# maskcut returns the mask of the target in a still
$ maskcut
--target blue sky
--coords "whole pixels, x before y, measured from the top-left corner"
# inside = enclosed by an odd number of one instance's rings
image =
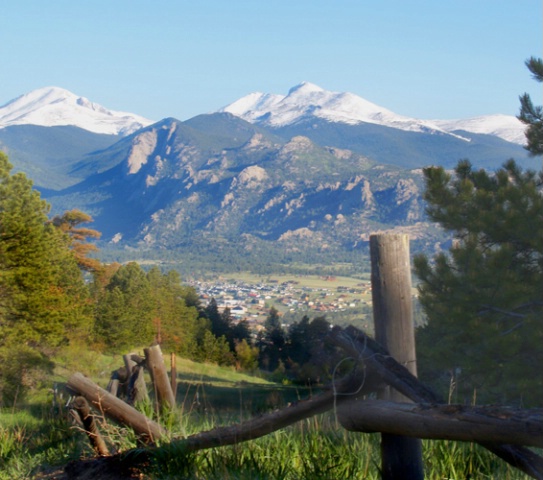
[[[284,94],[293,86],[305,80],[329,90],[351,92],[400,114],[425,119],[454,119],[494,113],[517,114],[518,96],[526,90],[537,104],[542,104],[541,86],[533,81],[523,62],[531,56],[543,56],[543,0],[211,0],[3,0],[0,12],[0,106],[22,94],[44,86],[60,86],[111,109],[132,112],[157,120],[171,116],[182,120],[217,109],[253,91]]]

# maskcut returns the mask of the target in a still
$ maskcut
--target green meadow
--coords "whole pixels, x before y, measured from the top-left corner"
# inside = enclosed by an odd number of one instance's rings
[[[349,432],[341,428],[332,411],[302,421],[256,440],[232,446],[203,450],[189,455],[168,446],[168,440],[153,455],[141,478],[156,479],[308,479],[380,479],[379,434],[365,434]],[[274,383],[260,377],[237,372],[233,369],[177,359],[178,407],[175,412],[156,416],[150,404],[139,405],[142,411],[164,425],[170,433],[171,439],[180,438],[219,426],[229,425],[280,408],[290,402],[305,398],[317,392],[312,390]],[[66,403],[69,399],[64,395],[61,403],[54,404],[52,390],[45,388],[31,396],[26,404],[3,409],[0,413],[0,479],[60,479],[64,467],[68,462],[82,458],[91,458],[94,454],[84,433],[72,421]],[[422,441],[426,479],[523,479],[527,477],[477,445],[447,441]],[[122,358],[95,354],[93,363],[83,354],[77,359],[72,357],[70,368],[77,367],[104,388],[112,370],[122,365]],[[127,428],[101,419],[102,433],[111,452],[120,452],[141,447],[136,438]],[[57,360],[64,362],[50,382],[57,385],[59,397],[64,382],[70,374],[66,364],[67,354]]]

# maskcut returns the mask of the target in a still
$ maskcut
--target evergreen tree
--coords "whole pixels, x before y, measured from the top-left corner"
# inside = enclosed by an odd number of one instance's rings
[[[245,320],[241,320],[231,327],[231,334],[235,345],[243,341],[250,342],[251,336],[251,331],[247,321]]]
[[[281,324],[279,312],[275,307],[271,307],[268,316],[265,321],[264,326],[265,328],[264,335],[261,341],[260,350],[261,350],[260,363],[263,368],[269,371],[273,371],[277,369],[283,361],[284,352],[284,348],[286,341],[286,336]]]
[[[203,342],[199,354],[201,361],[220,365],[234,365],[234,357],[224,336],[218,338],[209,330],[205,332]]]
[[[309,360],[311,355],[310,350],[310,345],[308,344],[309,332],[309,325],[310,321],[308,316],[305,314],[299,322],[295,322],[289,327],[288,334],[288,339],[287,354],[290,364],[297,365],[298,368]]]
[[[110,350],[119,349],[124,350],[139,346],[146,346],[152,343],[157,333],[157,326],[153,323],[155,304],[156,299],[152,296],[152,290],[146,275],[142,268],[136,262],[131,262],[126,265],[121,266],[112,277],[97,305],[96,332],[96,338]]]
[[[236,322],[234,317],[232,316],[230,308],[227,307],[220,313],[218,307],[216,300],[212,298],[202,313],[209,321],[211,332],[217,338],[224,337],[227,341],[231,352],[235,352],[236,344],[244,339],[248,340],[250,337],[250,331],[246,321]]]
[[[274,307],[271,307],[267,318],[264,324],[265,330],[265,337],[268,343],[272,345],[275,349],[280,350],[284,347],[286,339],[285,336],[285,332],[282,327],[278,310]]]
[[[436,255],[431,264],[425,256],[415,257],[415,271],[420,279],[419,298],[428,319],[428,325],[419,333],[420,353],[428,357],[430,365],[452,373],[463,372],[461,385],[465,394],[471,394],[475,388],[485,393],[502,394],[501,401],[530,394],[527,388],[539,370],[543,358],[540,347],[543,336],[543,325],[539,319],[543,302],[543,199],[540,188],[543,177],[530,171],[524,173],[511,161],[493,175],[483,171],[473,171],[469,163],[464,161],[459,164],[454,178],[441,168],[432,167],[424,170],[427,185],[425,197],[429,204],[428,215],[456,236],[450,252]]]
[[[179,274],[173,270],[163,274],[158,267],[154,267],[146,274],[154,301],[153,319],[158,341],[166,350],[173,351],[185,357],[194,358],[197,348],[198,311],[194,306],[188,307],[183,296],[189,291],[182,286]]]
[[[211,298],[203,312],[205,317],[210,323],[211,332],[215,335],[218,333],[222,333],[224,329],[222,327],[223,320],[219,311],[217,303],[215,298]]]
[[[4,400],[10,396],[12,391],[34,385],[31,372],[38,372],[40,366],[47,367],[51,365],[47,358],[54,349],[69,340],[88,333],[91,325],[91,319],[88,292],[72,251],[69,248],[69,238],[49,222],[47,216],[49,206],[32,187],[32,182],[22,173],[11,174],[12,167],[5,154],[0,152],[0,357],[3,367],[0,373],[0,395]]]
[[[431,375],[464,400],[468,400],[475,394],[484,401],[515,402],[541,405],[541,364],[543,360],[543,325],[541,318],[543,299],[543,172],[523,171],[512,159],[496,172],[475,171],[467,160],[459,162],[453,176],[438,167],[424,169],[426,186],[427,215],[455,237],[450,252],[437,254],[431,261],[423,255],[415,258],[415,271],[419,278],[419,298],[428,320],[427,325],[418,331],[418,349],[421,374]],[[528,96],[521,97],[521,119],[529,125],[527,129],[528,149],[535,155],[541,153],[541,107],[534,108]],[[543,71],[541,60],[531,59],[527,65],[540,82]]]
[[[2,295],[0,302],[0,345],[13,340],[19,345],[26,344],[39,349],[54,347],[67,340],[69,328],[74,329],[89,321],[88,294],[74,258],[68,247],[69,241],[61,232],[50,224],[47,217],[49,206],[32,187],[32,182],[22,173],[10,174],[11,168],[6,156],[0,152],[0,291]]]
[[[300,322],[296,322],[291,325],[288,332],[288,341],[286,346],[288,371],[289,377],[296,381],[306,383],[318,383],[326,379],[330,379],[333,368],[340,360],[336,354],[335,348],[327,344],[323,341],[330,331],[330,325],[324,316],[317,317],[310,321],[308,317],[304,316]]]
[[[525,133],[527,140],[527,144],[526,149],[533,155],[539,155],[543,154],[543,108],[540,106],[534,106],[529,95],[526,93],[520,97],[521,107],[518,118],[528,126]],[[532,74],[533,78],[538,82],[543,82],[543,62],[541,58],[532,57],[526,61],[526,65]]]
[[[258,361],[259,351],[256,346],[251,346],[247,339],[244,339],[236,343],[235,349],[237,362],[236,362],[240,369],[251,372],[256,370],[258,366]]]
[[[89,215],[76,209],[74,209],[66,212],[62,215],[55,216],[52,220],[53,224],[70,237],[71,241],[71,246],[78,264],[81,269],[89,272],[97,272],[102,267],[98,259],[88,256],[98,251],[96,245],[88,242],[88,239],[99,239],[101,235],[98,231],[81,226],[81,224],[89,223],[93,221]]]

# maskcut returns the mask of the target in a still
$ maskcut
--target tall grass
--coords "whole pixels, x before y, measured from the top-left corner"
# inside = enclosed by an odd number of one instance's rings
[[[154,452],[146,476],[155,479],[221,480],[256,479],[290,480],[349,479],[380,479],[380,435],[348,432],[337,423],[335,415],[331,412],[308,419],[259,439],[232,446],[211,449],[187,454],[174,444],[166,444]],[[259,379],[241,377],[232,370],[178,361],[179,388],[178,393],[179,409],[174,413],[156,413],[150,402],[139,407],[147,415],[162,423],[175,437],[180,438],[219,426],[232,424],[268,410],[278,408],[286,402],[306,397],[309,393],[292,387],[283,388],[278,394],[277,386]],[[35,479],[37,472],[60,467],[75,459],[95,456],[84,433],[71,422],[66,410],[52,404],[50,392],[41,392],[31,405],[0,411],[0,480]],[[477,445],[447,441],[423,441],[423,455],[426,478],[431,480],[460,479],[488,479],[523,480],[529,478]],[[102,420],[100,429],[111,451],[124,451],[138,447],[137,438],[130,430]],[[112,363],[103,360],[94,362],[95,373],[103,384]]]
[[[325,414],[308,419],[259,439],[241,444],[186,454],[178,448],[170,446],[155,452],[150,472],[153,478],[168,479],[209,480],[230,479],[281,479],[288,480],[351,479],[380,480],[380,435],[348,432],[337,425],[333,414]],[[432,480],[488,479],[523,480],[530,478],[507,464],[476,444],[447,441],[423,441],[423,457],[425,469],[425,478]],[[193,424],[182,427],[188,432],[208,429],[209,423],[198,426]]]
[[[380,434],[364,434],[349,432],[337,425],[332,413],[308,419],[259,439],[237,445],[210,449],[187,454],[173,444],[166,444],[154,452],[146,478],[163,479],[214,480],[233,479],[315,480],[322,479],[380,479]],[[0,480],[32,479],[37,472],[64,465],[73,459],[94,456],[85,435],[70,423],[65,416],[44,415],[41,419],[27,413],[10,413],[0,414]],[[423,441],[423,451],[426,479],[490,479],[519,480],[528,478],[476,444],[447,441]],[[175,435],[185,436],[225,424],[234,423],[238,418],[191,412],[175,415],[171,414],[159,417]],[[110,447],[123,451],[137,447],[137,440],[131,432],[107,422],[101,429]]]
[[[42,410],[35,407],[27,410],[15,412],[0,412],[0,480],[8,480],[33,478],[33,474],[38,470],[44,470],[51,466],[65,464],[69,461],[79,458],[84,452],[89,450],[82,438],[76,431],[72,429],[64,416],[44,414]]]

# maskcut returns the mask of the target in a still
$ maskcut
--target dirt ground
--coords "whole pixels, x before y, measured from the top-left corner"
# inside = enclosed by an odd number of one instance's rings
[[[87,460],[72,461],[64,467],[57,468],[40,472],[35,475],[32,479],[39,480],[132,480],[136,479],[143,480],[150,478],[143,474],[139,468],[131,466],[121,462],[119,458],[115,457],[105,457]]]

